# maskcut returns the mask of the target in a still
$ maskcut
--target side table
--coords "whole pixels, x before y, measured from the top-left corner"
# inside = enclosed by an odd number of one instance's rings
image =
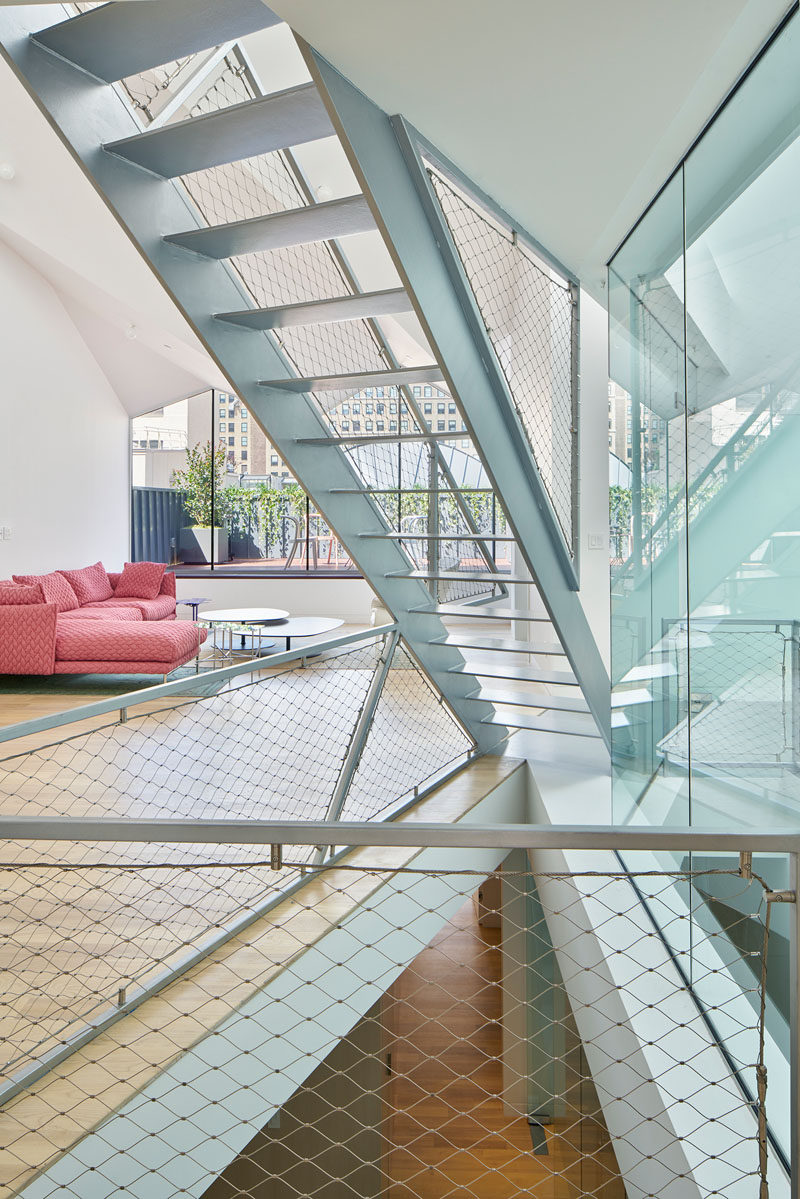
[[[209,601],[208,597],[195,597],[191,598],[181,599],[176,600],[176,604],[179,605],[190,606],[192,610],[192,620],[197,622],[198,616],[198,610],[200,605]]]

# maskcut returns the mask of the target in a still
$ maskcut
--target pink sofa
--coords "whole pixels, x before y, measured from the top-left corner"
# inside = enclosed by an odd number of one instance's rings
[[[0,581],[0,673],[34,675],[93,673],[137,673],[165,675],[197,656],[208,632],[189,621],[176,621],[175,575],[165,571],[157,594],[152,598],[115,594],[122,574],[104,572],[98,564],[79,572],[56,572],[43,576],[14,576],[13,582]],[[91,596],[111,592],[103,600]],[[63,584],[71,578],[75,586]]]

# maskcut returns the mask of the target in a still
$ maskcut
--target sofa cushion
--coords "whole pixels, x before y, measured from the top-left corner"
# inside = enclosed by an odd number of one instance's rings
[[[108,621],[84,621],[67,619],[59,622],[56,633],[56,662],[84,663],[109,662],[173,663],[192,656],[205,639],[205,630],[200,630],[190,622],[150,623],[132,623]]]
[[[122,573],[114,589],[114,598],[126,598],[155,599],[159,594],[166,566],[162,563],[143,561],[134,563],[126,562]]]
[[[74,590],[63,574],[57,571],[42,575],[13,575],[14,582],[25,584],[39,584],[43,591],[45,602],[55,604],[58,612],[63,612],[78,609],[79,602]]]
[[[161,621],[174,617],[176,606],[175,600],[168,595],[162,594],[151,600],[143,599],[113,597],[104,601],[87,605],[89,609],[109,610],[122,607],[133,607],[140,611],[145,621]]]
[[[107,573],[101,562],[76,570],[58,571],[69,582],[77,597],[80,605],[101,601],[112,596],[113,592]]]
[[[18,605],[41,604],[45,602],[42,588],[38,583],[25,585],[17,582],[10,582],[3,580],[0,584],[0,605]]]
[[[95,608],[85,607],[59,614],[59,620],[90,620],[94,621],[103,620],[131,622],[140,622],[144,619],[141,612],[138,608],[120,606],[103,610],[103,604]]]

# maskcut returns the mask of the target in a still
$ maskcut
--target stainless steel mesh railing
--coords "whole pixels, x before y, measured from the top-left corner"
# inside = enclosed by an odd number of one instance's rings
[[[0,760],[0,812],[5,816],[94,820],[99,825],[109,818],[249,821],[255,818],[340,819],[343,811],[361,819],[385,818],[470,757],[473,743],[390,627],[319,644],[298,653],[277,655],[278,663],[246,662],[40,721],[1,731],[10,755]],[[88,1022],[106,1019],[121,995],[140,994],[210,949],[224,930],[237,927],[297,879],[286,872],[280,884],[257,864],[264,851],[246,847],[224,854],[222,875],[214,865],[186,874],[207,858],[193,844],[171,849],[166,860],[163,846],[152,846],[133,863],[126,845],[63,844],[56,840],[45,846],[17,842],[6,848],[6,911],[14,931],[0,956],[7,979],[0,1008],[3,1033],[2,1072],[6,1078],[79,1035]],[[37,734],[47,742],[31,749],[27,742],[41,724],[54,726]],[[95,914],[90,926],[77,915],[87,902]],[[98,862],[90,879],[83,867]]]
[[[569,283],[536,259],[532,251],[482,205],[430,166],[430,179],[506,382],[534,459],[570,551],[574,552],[578,486],[577,427],[578,417],[574,357],[576,311]]]
[[[792,983],[780,964],[771,978],[775,907],[791,915],[789,939],[797,939],[794,892],[771,890],[758,873],[778,839],[751,833],[755,854],[726,849],[732,838],[686,831],[583,830],[416,824],[388,825],[249,825],[249,841],[261,858],[242,859],[242,846],[224,846],[225,826],[204,827],[195,860],[176,859],[176,844],[149,845],[153,826],[132,826],[126,834],[127,862],[111,862],[102,843],[76,868],[61,848],[24,868],[7,859],[0,870],[15,899],[0,938],[4,963],[14,959],[19,979],[4,1010],[4,1027],[15,1002],[17,1025],[32,1028],[62,977],[71,982],[79,961],[112,987],[133,952],[160,965],[163,943],[183,940],[199,921],[218,928],[243,878],[262,906],[242,905],[248,920],[185,971],[131,1005],[121,990],[119,1014],[0,1107],[2,1194],[44,1199],[61,1194],[240,1196],[415,1196],[660,1197],[787,1197],[794,1069],[770,1020]],[[326,862],[310,859],[316,845],[341,837],[355,847]],[[114,900],[137,875],[147,889],[140,908]],[[36,945],[47,938],[73,970],[61,976]],[[635,852],[626,870],[604,844]],[[690,856],[703,846],[711,856],[697,867]],[[68,932],[68,948],[54,946],[59,930]]]

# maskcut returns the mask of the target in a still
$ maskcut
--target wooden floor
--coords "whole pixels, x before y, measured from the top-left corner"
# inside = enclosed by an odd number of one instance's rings
[[[502,971],[499,929],[479,927],[476,902],[468,900],[453,919],[395,983],[382,1004],[393,1078],[386,1092],[385,1134],[387,1146],[384,1168],[387,1179],[386,1199],[515,1199],[522,1194],[542,1199],[577,1199],[588,1195],[611,1199],[624,1199],[624,1191],[602,1121],[593,1102],[585,1113],[576,1106],[546,1128],[547,1155],[534,1154],[528,1120],[515,1115],[503,1101],[502,1034]],[[584,1090],[572,1087],[573,1098]],[[528,1066],[520,1061],[520,1073]]]

